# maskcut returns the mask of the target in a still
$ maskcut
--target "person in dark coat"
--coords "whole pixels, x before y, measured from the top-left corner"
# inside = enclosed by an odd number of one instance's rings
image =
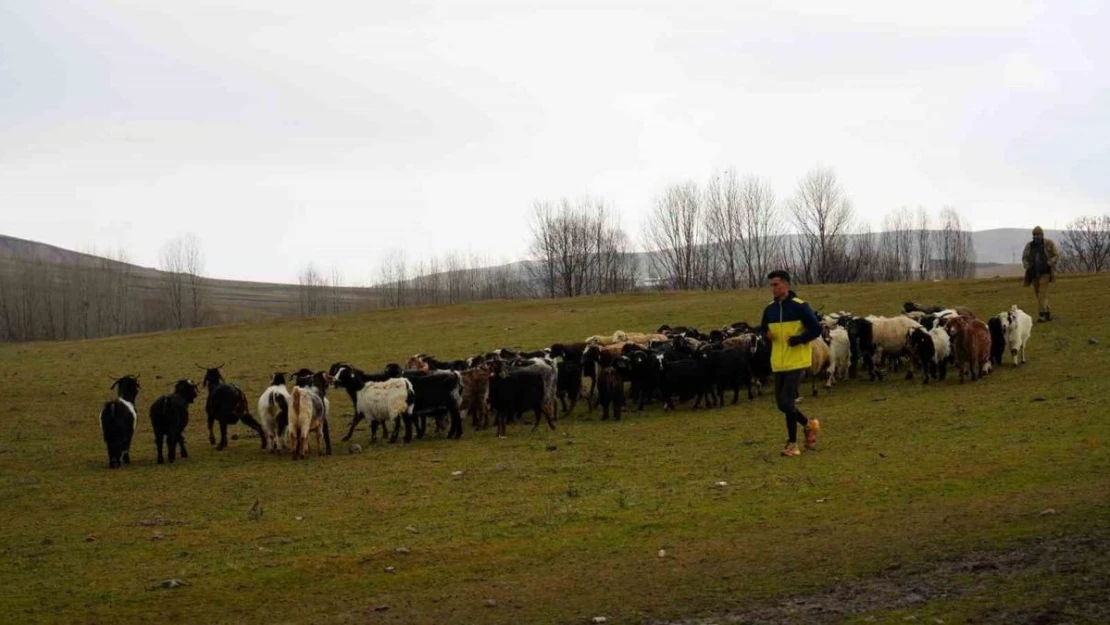
[[[1055,268],[1059,259],[1059,253],[1057,245],[1053,240],[1045,238],[1042,227],[1038,226],[1033,229],[1033,238],[1024,248],[1022,259],[1025,272],[1024,286],[1033,286],[1037,300],[1040,322],[1047,322],[1052,320],[1048,299],[1049,286],[1055,279]]]

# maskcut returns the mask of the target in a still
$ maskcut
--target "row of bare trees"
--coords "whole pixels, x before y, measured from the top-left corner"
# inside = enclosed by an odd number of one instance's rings
[[[1061,269],[1065,271],[1094,273],[1110,270],[1110,212],[1101,216],[1084,216],[1069,222],[1060,239]]]
[[[541,295],[549,297],[571,297],[590,294],[622,292],[636,288],[635,258],[629,237],[620,227],[612,210],[603,202],[595,198],[585,197],[575,201],[563,198],[558,204],[538,202],[534,205],[531,224],[533,239],[530,251],[532,261],[525,265],[527,273]]]
[[[865,223],[857,222],[849,197],[831,169],[816,169],[800,180],[793,196],[783,203],[777,201],[771,184],[754,176],[740,177],[732,170],[714,175],[703,187],[692,181],[670,186],[659,197],[644,228],[645,247],[649,250],[650,285],[659,288],[688,289],[728,289],[758,286],[771,268],[786,268],[802,283],[837,283],[859,281],[897,281],[972,277],[976,256],[968,224],[954,208],[944,208],[935,222],[923,207],[915,213],[903,208],[887,216],[877,234]]]
[[[380,266],[378,280],[371,288],[378,296],[376,302],[379,306],[396,307],[461,303],[484,300],[529,298],[535,296],[528,281],[519,268],[506,262],[495,264],[476,254],[466,255],[454,252],[440,256],[427,256],[411,261],[402,250],[393,250],[387,253]]]
[[[29,246],[22,250],[13,250],[0,266],[0,341],[84,339],[130,333],[201,326],[211,322],[202,275],[204,263],[199,241],[190,235],[170,240],[161,251],[160,266],[166,272],[157,278],[141,274],[129,261],[127,253],[121,250],[98,255],[94,249],[82,254],[62,251],[52,254]]]

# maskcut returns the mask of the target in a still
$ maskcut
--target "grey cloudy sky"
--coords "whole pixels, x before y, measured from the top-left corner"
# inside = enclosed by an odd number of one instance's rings
[[[588,194],[603,197],[620,211],[625,228],[639,239],[640,222],[664,186],[728,167],[768,177],[785,199],[800,176],[818,164],[835,168],[861,216],[877,224],[884,213],[899,206],[960,207],[975,228],[1063,224],[1074,215],[1105,212],[1110,204],[1110,68],[1110,2],[709,2],[398,3],[260,0],[215,2],[0,1],[0,232],[77,249],[125,247],[138,264],[155,265],[160,245],[184,231],[200,236],[212,276],[289,282],[308,261],[338,266],[350,282],[369,279],[387,248],[405,248],[410,258],[453,250],[483,254],[493,260],[520,258],[527,246],[527,215],[534,200]]]

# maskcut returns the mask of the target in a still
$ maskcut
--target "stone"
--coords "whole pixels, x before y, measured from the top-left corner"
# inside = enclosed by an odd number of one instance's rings
[[[384,572],[391,574],[395,574],[395,567],[391,566],[387,566],[389,567],[385,567]]]
[[[360,454],[364,448],[359,444],[355,443],[348,446],[348,454]]]
[[[168,579],[161,582],[161,587],[165,589],[175,589],[187,585],[186,583],[179,579],[173,578],[172,579]]]
[[[408,554],[412,551],[408,548],[403,546],[395,549],[395,552],[399,554]]]
[[[1096,345],[1100,342],[1097,338],[1091,337],[1087,340],[1090,345]]]
[[[1053,508],[1047,508],[1040,513],[1041,516],[1045,516],[1056,515],[1057,511]]]
[[[664,558],[668,555],[665,549],[659,549],[658,553],[658,557],[660,558]]]
[[[493,470],[493,471],[497,472],[501,472],[505,470],[506,470],[506,465],[503,463],[499,462],[494,465]]]
[[[164,539],[164,534],[160,532],[155,532],[151,537],[152,542],[153,541],[160,541]]]
[[[491,608],[495,607],[497,606],[497,602],[493,599],[487,599],[485,603],[486,607]]]
[[[374,607],[374,611],[379,612],[384,612],[389,610],[389,606],[387,605],[379,605]]]
[[[546,446],[546,451],[556,451],[557,449],[557,445],[553,444],[549,444],[547,445]]]

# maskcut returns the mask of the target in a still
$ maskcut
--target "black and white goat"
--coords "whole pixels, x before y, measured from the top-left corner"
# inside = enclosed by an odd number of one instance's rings
[[[205,376],[202,382],[202,388],[207,388],[206,410],[210,444],[216,444],[213,428],[214,423],[218,422],[220,427],[220,443],[215,447],[218,451],[227,448],[227,426],[241,422],[257,432],[261,440],[261,448],[265,450],[267,443],[261,425],[249,412],[249,407],[245,394],[236,385],[225,382],[220,371],[222,365],[209,368],[196,365],[205,371]]]
[[[259,419],[261,423],[265,445],[272,454],[284,449],[289,422],[289,408],[290,394],[286,387],[285,373],[275,372],[271,378],[270,384],[263,392],[257,401]]]
[[[184,432],[189,420],[189,407],[199,395],[198,385],[190,379],[183,379],[176,382],[172,393],[160,397],[151,405],[150,416],[156,447],[158,464],[164,464],[163,447],[164,443],[168,443],[168,460],[171,465],[175,462],[177,449],[179,446],[182,459],[188,456]]]
[[[363,381],[353,370],[340,366],[334,379],[334,384],[353,394],[355,399],[355,416],[345,440],[349,439],[358,423],[365,418],[370,421],[371,433],[371,442],[376,442],[378,426],[382,425],[383,437],[389,436],[388,424],[391,420],[394,427],[390,442],[395,443],[400,431],[401,421],[404,421],[406,433],[404,442],[411,442],[414,407],[416,403],[416,396],[413,383],[404,377],[393,378],[378,382]]]
[[[106,445],[110,468],[118,468],[123,464],[130,464],[129,452],[137,421],[135,403],[140,387],[138,376],[129,375],[115,379],[109,390],[117,390],[117,398],[107,402],[103,406],[99,416],[104,441]]]

